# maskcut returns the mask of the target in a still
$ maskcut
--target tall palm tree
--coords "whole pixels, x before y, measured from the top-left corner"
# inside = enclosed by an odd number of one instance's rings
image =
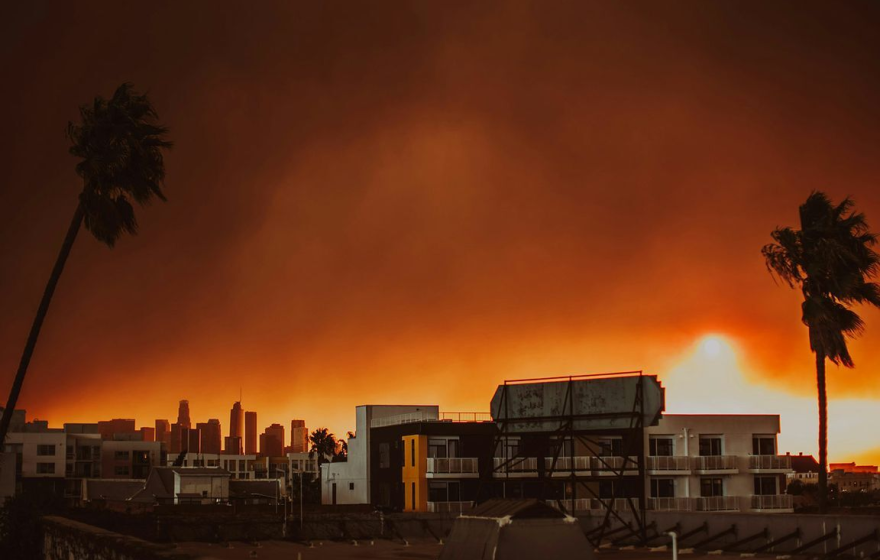
[[[337,448],[337,441],[334,434],[329,432],[328,428],[317,428],[309,437],[311,444],[309,454],[311,458],[317,453],[319,465],[330,460],[335,456]]]
[[[880,289],[876,283],[869,281],[877,275],[880,258],[871,247],[877,243],[877,236],[869,231],[864,214],[852,212],[853,202],[847,198],[835,206],[823,192],[813,192],[800,207],[801,230],[778,228],[771,233],[774,242],[764,246],[762,252],[768,269],[793,288],[799,287],[803,293],[802,320],[808,329],[811,350],[815,353],[819,412],[819,508],[823,513],[827,505],[827,404],[825,370],[825,359],[852,369],[854,364],[847,347],[846,338],[861,334],[865,323],[849,306],[865,303],[880,307]]]
[[[168,129],[158,123],[158,116],[146,95],[137,93],[126,83],[117,88],[111,99],[95,98],[93,103],[80,106],[80,123],[68,123],[67,134],[72,144],[68,153],[82,160],[74,167],[84,184],[76,208],[32,325],[0,424],[0,446],[4,441],[22,385],[55,289],[80,228],[84,224],[94,237],[112,248],[119,237],[125,233],[136,234],[137,226],[132,200],[144,206],[154,197],[165,200],[162,190],[165,174],[162,150],[172,146],[164,137]]]

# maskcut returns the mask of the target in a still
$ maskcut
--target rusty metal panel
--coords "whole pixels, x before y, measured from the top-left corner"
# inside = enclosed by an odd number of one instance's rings
[[[576,378],[554,381],[541,381],[500,385],[493,396],[491,403],[492,418],[497,422],[506,422],[506,431],[511,432],[549,432],[561,429],[570,418],[573,422],[573,429],[580,431],[623,429],[637,426],[637,413],[642,411],[642,425],[649,426],[657,424],[665,407],[664,390],[656,376],[641,375],[620,377]],[[641,384],[641,406],[638,401],[639,384]]]

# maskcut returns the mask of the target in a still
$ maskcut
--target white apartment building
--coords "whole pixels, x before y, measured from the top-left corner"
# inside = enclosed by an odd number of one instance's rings
[[[439,405],[361,405],[356,408],[356,436],[348,439],[348,458],[347,462],[329,463],[321,464],[321,487],[323,504],[371,504],[370,483],[371,458],[370,453],[370,429],[375,427],[422,421],[435,421],[439,419]]]
[[[648,509],[662,511],[747,511],[792,512],[791,496],[785,494],[785,476],[792,472],[790,456],[777,454],[777,436],[780,430],[780,415],[701,415],[664,415],[657,426],[647,428],[645,445],[648,501]]]
[[[20,476],[24,478],[64,478],[66,471],[67,437],[63,429],[46,429],[40,431],[12,432],[7,433],[5,446],[7,451],[20,455]]]
[[[181,467],[219,467],[224,469],[229,472],[231,478],[247,480],[254,479],[254,464],[257,460],[257,456],[253,454],[223,454],[201,453],[187,453],[184,458]],[[173,466],[177,457],[169,457],[167,459],[167,466]]]

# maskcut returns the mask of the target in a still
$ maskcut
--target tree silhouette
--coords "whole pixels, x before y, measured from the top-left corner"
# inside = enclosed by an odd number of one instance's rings
[[[827,408],[825,360],[851,368],[854,364],[847,347],[846,338],[861,334],[865,323],[849,306],[865,303],[880,307],[880,289],[876,283],[868,281],[878,272],[878,254],[870,248],[877,242],[877,237],[870,232],[864,214],[852,212],[853,202],[847,198],[835,206],[823,192],[812,192],[800,209],[801,229],[777,228],[771,234],[774,242],[764,246],[762,252],[768,269],[793,288],[799,287],[803,293],[802,320],[808,329],[811,350],[815,352],[819,417],[819,474],[818,487],[820,512],[826,511],[828,494],[827,473]]]
[[[332,459],[336,455],[337,441],[334,434],[329,432],[328,428],[318,428],[308,437],[311,444],[309,454],[311,458],[317,453],[319,465]]]
[[[162,150],[171,147],[171,143],[163,138],[168,129],[158,123],[158,116],[146,95],[136,93],[127,82],[117,88],[110,100],[96,97],[92,103],[80,107],[80,123],[68,123],[67,134],[72,143],[68,153],[82,159],[75,167],[76,173],[82,178],[83,186],[73,217],[52,271],[30,331],[0,424],[0,444],[4,442],[37,340],[57,284],[80,228],[84,224],[94,237],[112,248],[123,233],[137,234],[137,224],[132,201],[144,206],[154,197],[165,200],[162,190],[165,173]]]

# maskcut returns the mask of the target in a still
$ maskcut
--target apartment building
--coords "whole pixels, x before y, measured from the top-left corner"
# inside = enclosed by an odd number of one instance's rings
[[[779,512],[793,511],[790,496],[785,495],[785,477],[791,470],[790,457],[777,455],[778,415],[665,415],[657,425],[644,429],[644,437],[632,442],[632,432],[620,430],[568,438],[555,434],[533,435],[505,435],[488,416],[441,415],[436,407],[395,407],[394,414],[374,405],[357,408],[357,436],[349,442],[349,463],[322,464],[322,503],[366,503],[403,511],[465,511],[476,501],[494,497],[543,499],[572,513],[603,511],[608,506],[621,510],[639,506],[640,480],[637,455],[644,454],[646,509],[657,511],[734,511]]]
[[[219,467],[228,472],[233,479],[250,480],[256,478],[254,472],[254,466],[257,461],[257,455],[239,454],[188,453],[183,457],[181,465],[174,465],[178,458],[177,456],[168,456],[166,462],[166,466],[174,466],[192,468],[199,468],[204,467],[208,468]]]
[[[146,479],[153,468],[162,465],[161,442],[151,441],[104,441],[101,450],[101,474],[102,478],[125,479]]]

